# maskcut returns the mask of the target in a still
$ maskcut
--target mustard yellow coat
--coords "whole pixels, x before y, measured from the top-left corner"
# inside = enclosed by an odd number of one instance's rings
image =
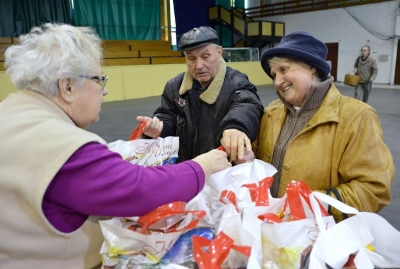
[[[337,88],[332,84],[317,112],[293,139],[288,146],[284,159],[279,192],[279,197],[284,196],[286,185],[293,180],[304,181],[314,190],[323,192],[330,187],[334,187],[339,191],[344,203],[354,207],[361,211],[378,212],[391,201],[390,187],[395,173],[395,168],[390,150],[384,142],[380,121],[375,110],[367,104],[346,96],[341,95]],[[275,100],[268,105],[264,112],[258,137],[253,144],[253,149],[257,158],[267,162],[271,162],[274,150],[288,111],[284,104],[279,100]],[[336,220],[340,220],[342,215],[338,211],[333,211]]]

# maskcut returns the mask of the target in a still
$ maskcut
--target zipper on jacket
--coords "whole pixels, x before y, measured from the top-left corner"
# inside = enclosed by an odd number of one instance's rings
[[[198,153],[197,148],[197,142],[198,130],[198,126],[196,126],[195,131],[194,146],[194,153],[193,158],[197,156],[197,151]]]
[[[195,130],[194,147],[194,156],[192,157],[196,157],[198,153],[198,148],[197,150],[198,144],[197,146],[198,130],[198,126],[200,121],[200,117],[201,113],[200,112],[201,108],[200,99],[198,95],[197,100],[197,117]]]

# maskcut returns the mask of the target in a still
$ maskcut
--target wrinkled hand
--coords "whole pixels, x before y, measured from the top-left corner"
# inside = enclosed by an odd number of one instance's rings
[[[194,158],[193,161],[197,162],[202,168],[205,174],[206,178],[207,178],[212,174],[220,171],[225,169],[229,167],[231,167],[231,163],[228,161],[227,157],[227,153],[221,150],[214,149],[206,153],[200,155]]]
[[[254,152],[252,150],[248,150],[246,147],[243,159],[236,159],[235,163],[238,164],[240,164],[253,161],[255,158]]]
[[[155,138],[159,137],[163,128],[163,122],[161,121],[156,117],[152,118],[142,116],[138,116],[136,119],[140,122],[146,121],[146,125],[143,132],[146,135],[151,137],[155,139]]]
[[[251,142],[249,138],[248,138],[246,134],[236,129],[226,129],[228,130],[224,130],[223,135],[220,141],[221,145],[225,148],[225,150],[230,158],[231,161],[236,161],[238,158],[240,162],[241,161],[244,160],[245,150],[246,149],[251,151]]]

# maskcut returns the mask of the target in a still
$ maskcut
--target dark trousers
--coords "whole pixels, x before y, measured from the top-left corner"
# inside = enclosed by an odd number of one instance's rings
[[[355,87],[354,99],[355,98],[361,100],[366,103],[368,102],[368,99],[370,94],[372,83],[373,82],[369,82],[367,83],[359,83],[359,85]]]

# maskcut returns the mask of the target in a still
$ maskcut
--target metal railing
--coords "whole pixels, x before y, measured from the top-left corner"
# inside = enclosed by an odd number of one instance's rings
[[[259,49],[256,47],[245,47],[243,48],[223,48],[222,56],[226,62],[238,62],[255,61],[259,61]]]
[[[389,1],[393,0],[297,0],[293,1],[287,1],[277,2],[277,3],[258,6],[245,9],[245,13],[247,17],[254,18],[261,18],[270,16],[291,14],[305,12],[348,7]]]

